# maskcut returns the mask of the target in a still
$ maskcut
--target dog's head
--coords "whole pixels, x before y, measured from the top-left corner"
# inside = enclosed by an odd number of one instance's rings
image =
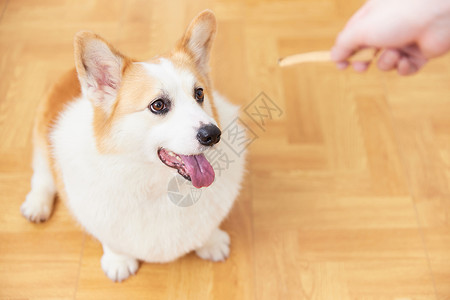
[[[212,89],[208,72],[209,55],[216,30],[216,21],[213,13],[207,10],[199,14],[192,22],[184,35],[170,54],[158,57],[146,62],[138,62],[124,56],[108,44],[104,39],[90,32],[80,32],[75,37],[75,63],[84,96],[91,101],[94,111],[93,129],[99,153],[126,154],[144,162],[163,164],[175,169],[184,177],[192,182],[195,187],[209,186],[214,181],[214,170],[202,152],[219,142],[221,133],[213,100]]]

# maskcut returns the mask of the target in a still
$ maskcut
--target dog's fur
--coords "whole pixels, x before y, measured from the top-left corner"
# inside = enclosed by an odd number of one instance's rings
[[[90,32],[80,32],[75,37],[75,70],[68,73],[57,83],[38,110],[34,133],[33,173],[31,190],[21,208],[22,214],[32,222],[46,221],[51,214],[55,193],[64,199],[73,215],[84,228],[103,244],[104,253],[100,264],[108,277],[116,281],[122,281],[136,272],[140,261],[161,263],[171,261],[193,250],[202,258],[217,261],[226,259],[229,254],[229,235],[218,227],[230,210],[239,191],[244,171],[244,155],[237,156],[222,142],[213,146],[234,159],[227,169],[216,175],[214,184],[201,190],[200,199],[192,206],[180,207],[169,201],[168,184],[178,171],[163,164],[157,153],[161,147],[183,155],[196,155],[208,150],[195,138],[201,124],[228,125],[236,119],[239,109],[212,90],[208,67],[209,54],[216,30],[216,21],[212,12],[207,10],[196,16],[172,52],[145,62],[137,62],[121,54],[100,37]],[[171,109],[166,115],[157,115],[148,110],[149,103],[163,96],[171,100]],[[203,104],[197,103],[192,90],[197,86],[202,86],[205,95]],[[183,192],[189,192],[188,186]]]

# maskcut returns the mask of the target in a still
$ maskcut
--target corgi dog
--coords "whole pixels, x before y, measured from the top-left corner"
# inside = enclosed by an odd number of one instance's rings
[[[238,156],[222,142],[220,129],[236,120],[239,109],[213,90],[208,67],[211,47],[216,33],[216,20],[212,11],[206,10],[196,16],[171,52],[142,62],[126,57],[99,36],[90,32],[78,32],[74,39],[75,69],[63,76],[38,107],[33,136],[33,172],[30,191],[21,207],[22,214],[31,222],[44,222],[51,214],[56,193],[66,203],[71,213],[86,231],[101,242],[103,249],[101,266],[106,275],[114,281],[121,281],[136,273],[140,262],[163,263],[172,261],[192,251],[205,260],[224,261],[230,254],[230,236],[218,227],[231,209],[240,189],[244,171],[245,152]],[[201,193],[192,205],[176,205],[170,197],[170,183],[175,179],[185,181],[177,192],[188,192],[192,189]],[[232,162],[217,175],[205,154],[214,149],[233,158]]]

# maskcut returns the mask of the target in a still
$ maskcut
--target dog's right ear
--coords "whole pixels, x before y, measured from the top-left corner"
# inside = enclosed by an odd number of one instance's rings
[[[210,53],[217,29],[217,23],[215,15],[212,11],[207,9],[203,11],[194,18],[188,27],[184,35],[178,43],[176,48],[189,54],[201,72],[205,74],[208,73],[208,66]]]
[[[91,32],[83,31],[76,34],[74,40],[74,45],[75,63],[83,94],[91,100],[95,106],[102,108],[106,113],[110,112],[118,93],[121,83],[122,75],[124,67],[126,61],[125,57],[112,47],[101,37]]]

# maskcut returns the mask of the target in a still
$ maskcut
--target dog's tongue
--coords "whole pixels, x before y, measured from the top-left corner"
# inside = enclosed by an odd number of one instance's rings
[[[192,184],[197,188],[206,187],[212,184],[215,177],[215,173],[211,165],[202,153],[198,155],[190,155],[188,156],[184,155],[180,155],[187,170],[187,171],[191,178]]]

